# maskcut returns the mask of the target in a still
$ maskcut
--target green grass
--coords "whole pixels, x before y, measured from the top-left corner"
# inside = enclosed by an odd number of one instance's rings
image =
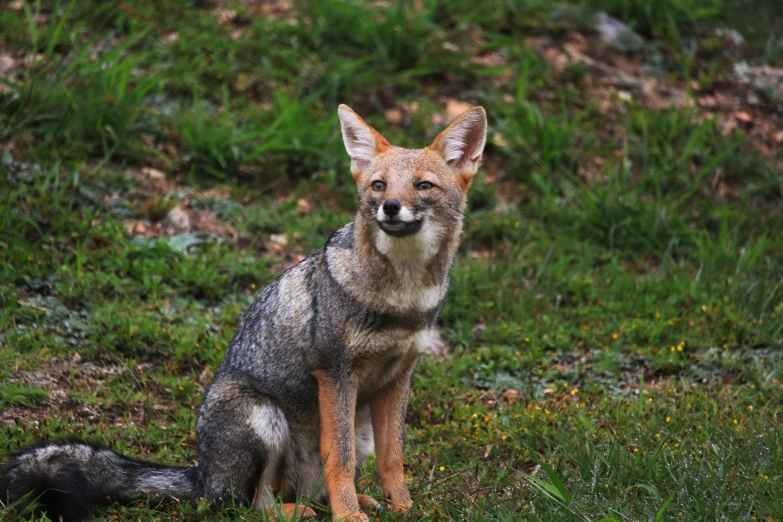
[[[720,116],[699,109],[651,109],[636,92],[631,102],[610,90],[613,105],[607,111],[595,71],[577,62],[558,72],[536,46],[536,37],[562,42],[576,31],[591,39],[590,16],[601,9],[621,18],[648,40],[638,49],[608,49],[694,98],[719,91],[745,101],[729,80],[734,60],[780,66],[778,14],[761,5],[709,0],[637,2],[452,1],[394,2],[381,6],[358,1],[298,3],[281,17],[263,17],[245,3],[226,4],[237,16],[221,23],[215,2],[90,2],[42,2],[0,10],[0,52],[9,51],[19,65],[0,82],[0,442],[0,455],[41,439],[83,438],[140,458],[173,464],[191,464],[195,458],[195,416],[205,389],[253,296],[299,257],[317,248],[354,213],[353,189],[336,116],[336,104],[347,102],[395,144],[423,147],[444,126],[444,102],[453,99],[486,106],[491,124],[484,168],[471,190],[465,233],[439,326],[453,351],[446,359],[424,357],[415,375],[407,426],[406,468],[415,505],[405,520],[776,520],[783,514],[783,434],[779,428],[783,391],[783,203],[780,190],[781,150],[759,153],[759,134],[742,127],[727,133]],[[234,520],[258,516],[233,505],[214,511],[205,502],[159,504],[153,500],[96,509],[96,519]],[[170,237],[157,233],[168,210],[179,205],[218,225]],[[749,40],[741,54],[715,39],[712,29],[734,26]],[[360,476],[360,490],[382,497],[372,461]],[[753,118],[777,118],[778,102],[762,97]],[[165,183],[137,175],[145,167],[165,173]],[[402,122],[384,117],[387,109],[401,109]],[[151,234],[128,233],[140,221]]]

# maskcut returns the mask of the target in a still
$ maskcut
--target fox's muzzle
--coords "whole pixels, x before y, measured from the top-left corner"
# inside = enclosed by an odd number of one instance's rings
[[[385,233],[394,237],[406,237],[411,236],[419,232],[422,228],[424,220],[423,219],[409,222],[398,221],[377,221],[379,228]]]

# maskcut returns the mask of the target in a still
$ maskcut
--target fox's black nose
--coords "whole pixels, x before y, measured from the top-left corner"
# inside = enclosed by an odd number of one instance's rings
[[[398,214],[401,210],[401,206],[398,200],[386,200],[383,205],[383,210],[385,214],[392,218]]]

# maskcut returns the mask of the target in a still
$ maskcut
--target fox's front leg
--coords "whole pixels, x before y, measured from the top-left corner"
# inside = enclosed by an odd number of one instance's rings
[[[334,521],[368,521],[368,516],[360,512],[355,485],[355,468],[356,464],[354,430],[358,382],[356,375],[351,371],[343,373],[329,370],[320,370],[313,373],[318,383],[318,394],[321,431],[320,448],[323,461],[326,486]]]
[[[411,353],[406,356],[397,377],[372,398],[370,403],[378,471],[386,499],[390,501],[392,510],[397,512],[406,511],[412,504],[410,493],[405,483],[403,466],[404,456],[404,426],[411,376],[419,354]]]

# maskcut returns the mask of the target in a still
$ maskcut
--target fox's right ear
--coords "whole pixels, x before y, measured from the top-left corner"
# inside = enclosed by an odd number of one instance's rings
[[[341,104],[338,109],[338,113],[341,125],[341,129],[345,148],[352,160],[351,167],[352,173],[356,179],[357,174],[365,171],[369,166],[372,160],[376,155],[386,151],[390,146],[387,140],[368,124],[362,118],[346,105]]]

